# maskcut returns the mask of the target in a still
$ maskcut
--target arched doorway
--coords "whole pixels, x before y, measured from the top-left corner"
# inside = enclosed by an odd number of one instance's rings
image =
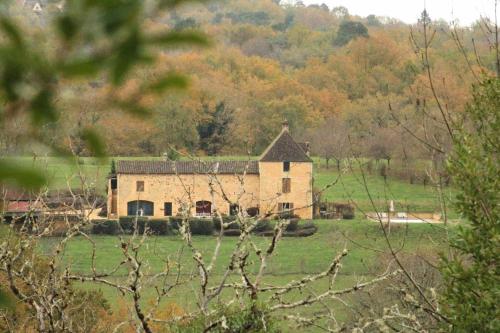
[[[202,200],[196,202],[196,215],[199,216],[211,216],[211,203],[210,201]]]
[[[142,200],[134,200],[136,201],[131,201],[127,203],[127,215],[132,216],[153,216],[154,214],[154,203],[150,201]]]

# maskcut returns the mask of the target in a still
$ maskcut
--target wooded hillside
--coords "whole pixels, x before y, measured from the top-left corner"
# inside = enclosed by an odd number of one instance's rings
[[[96,126],[104,138],[110,155],[160,155],[173,149],[202,155],[231,154],[259,154],[280,129],[280,124],[284,118],[289,120],[292,132],[298,139],[311,141],[314,154],[337,160],[349,152],[389,161],[396,156],[407,161],[430,156],[417,142],[420,135],[440,140],[441,127],[431,123],[427,129],[422,126],[422,115],[431,116],[437,111],[428,78],[427,65],[432,69],[435,92],[445,103],[446,112],[460,115],[470,95],[469,88],[475,79],[473,74],[494,69],[494,55],[487,43],[483,21],[469,28],[454,27],[423,14],[418,25],[410,26],[394,19],[374,16],[360,17],[350,15],[344,7],[329,8],[325,5],[282,5],[270,0],[211,1],[204,5],[185,6],[162,18],[145,22],[152,31],[167,27],[179,30],[199,29],[212,37],[212,47],[205,49],[164,50],[163,55],[153,68],[189,74],[190,90],[159,97],[140,92],[141,84],[155,79],[155,70],[139,70],[120,92],[125,96],[132,96],[154,111],[153,119],[143,120],[138,109],[128,113],[118,112],[116,105],[109,105],[104,97],[110,89],[101,81],[72,83],[58,82],[64,97],[63,113],[58,125],[43,131],[56,145],[72,149],[77,155],[88,155],[80,135],[87,126]],[[51,30],[46,24],[48,15],[56,15],[59,10],[54,2],[48,2],[41,13],[34,13],[30,7],[14,4],[10,7],[11,15],[24,21],[26,28],[51,52]],[[0,133],[0,149],[2,153],[16,154],[32,151],[23,142],[24,119],[16,117],[3,124]],[[431,25],[430,35],[424,36],[422,24],[425,20]],[[429,42],[428,61],[423,58],[424,38]],[[439,142],[439,146],[447,146],[447,142]],[[417,136],[408,135],[408,128]]]

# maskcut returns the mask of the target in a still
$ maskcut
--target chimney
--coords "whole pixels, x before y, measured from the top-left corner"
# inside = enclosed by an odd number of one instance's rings
[[[282,123],[282,131],[289,131],[289,124],[287,120],[285,118],[284,121]]]
[[[310,142],[308,141],[305,142],[306,150],[306,155],[309,156],[310,156]]]

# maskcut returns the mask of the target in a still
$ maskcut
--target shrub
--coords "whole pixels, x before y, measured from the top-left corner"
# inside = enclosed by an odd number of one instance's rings
[[[383,163],[380,167],[379,172],[380,176],[384,178],[385,179],[387,179],[387,166],[384,164]]]
[[[308,221],[304,223],[300,226],[301,231],[303,229],[317,229],[316,225],[311,221]]]
[[[299,229],[294,232],[285,232],[284,234],[285,238],[286,236],[293,237],[307,237],[312,235],[317,232],[317,227],[315,226],[312,228]]]
[[[123,233],[127,234],[131,234],[134,232],[135,226],[135,222],[137,219],[137,223],[138,233],[141,234],[144,232],[144,229],[148,219],[147,217],[125,216],[123,216],[119,218],[119,223]]]
[[[93,220],[91,221],[92,225],[91,232],[92,234],[115,235],[119,234],[120,232],[119,228],[118,221],[114,220],[109,220],[103,219],[101,220]]]
[[[253,232],[261,232],[273,230],[273,227],[269,220],[265,219],[261,219],[263,220],[259,220],[253,230],[255,231]]]
[[[271,319],[269,312],[260,302],[254,305],[243,308],[233,305],[229,306],[222,304],[217,307],[213,313],[208,316],[198,316],[189,321],[178,321],[173,328],[172,332],[201,332],[205,330],[205,325],[207,321],[218,323],[209,330],[212,332],[218,333],[227,332],[238,332],[255,333],[260,332],[277,333],[282,331],[277,326],[276,320]],[[225,323],[223,327],[220,323],[220,318],[225,318]]]
[[[289,223],[286,228],[286,231],[296,231],[298,228],[299,218],[294,218],[290,219]]]
[[[251,217],[254,217],[259,215],[259,208],[257,207],[250,207],[246,210],[247,214]]]
[[[189,220],[189,224],[191,232],[194,235],[212,235],[214,231],[214,224],[212,219],[200,218],[190,218]]]
[[[354,211],[355,210],[345,210],[344,212],[343,210],[342,217],[344,219],[354,219],[355,216]]]
[[[105,218],[107,215],[108,214],[107,209],[107,205],[104,205],[100,210],[98,214],[99,217],[101,217]]]
[[[151,233],[155,235],[172,235],[173,231],[170,224],[168,219],[150,219],[147,224],[150,229]]]
[[[299,216],[298,215],[293,213],[294,212],[287,211],[286,212],[282,212],[274,216],[276,217],[273,217],[277,220],[278,219],[288,219],[299,218]]]
[[[169,218],[171,228],[175,230],[179,230],[180,227],[184,219],[182,216],[173,216]]]
[[[240,225],[238,221],[236,216],[231,216],[223,215],[222,218],[223,223],[227,225],[225,229],[240,229]],[[216,231],[220,231],[221,225],[221,221],[219,217],[214,217],[213,220],[214,228]]]

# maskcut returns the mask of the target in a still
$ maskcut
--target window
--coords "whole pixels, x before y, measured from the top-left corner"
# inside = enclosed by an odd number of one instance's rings
[[[196,215],[199,216],[211,216],[211,202],[209,201],[202,200],[196,202]]]
[[[293,203],[285,202],[283,203],[278,203],[278,210],[279,212],[283,212],[292,211],[293,209]]]
[[[229,210],[230,216],[236,216],[240,210],[240,207],[236,204],[230,204],[230,212]]]
[[[291,191],[291,178],[282,178],[282,193],[290,193]]]
[[[144,192],[144,181],[137,181],[136,184],[136,191],[139,192]]]
[[[172,202],[165,202],[164,205],[164,216],[172,216]]]
[[[111,188],[112,190],[117,189],[118,184],[117,179],[118,178],[114,177],[110,179]]]
[[[131,201],[127,203],[127,215],[132,216],[153,216],[154,214],[154,203],[149,201],[141,200],[134,200],[136,201]]]
[[[286,172],[290,171],[290,163],[289,161],[285,161],[284,163],[283,161],[283,171]]]

